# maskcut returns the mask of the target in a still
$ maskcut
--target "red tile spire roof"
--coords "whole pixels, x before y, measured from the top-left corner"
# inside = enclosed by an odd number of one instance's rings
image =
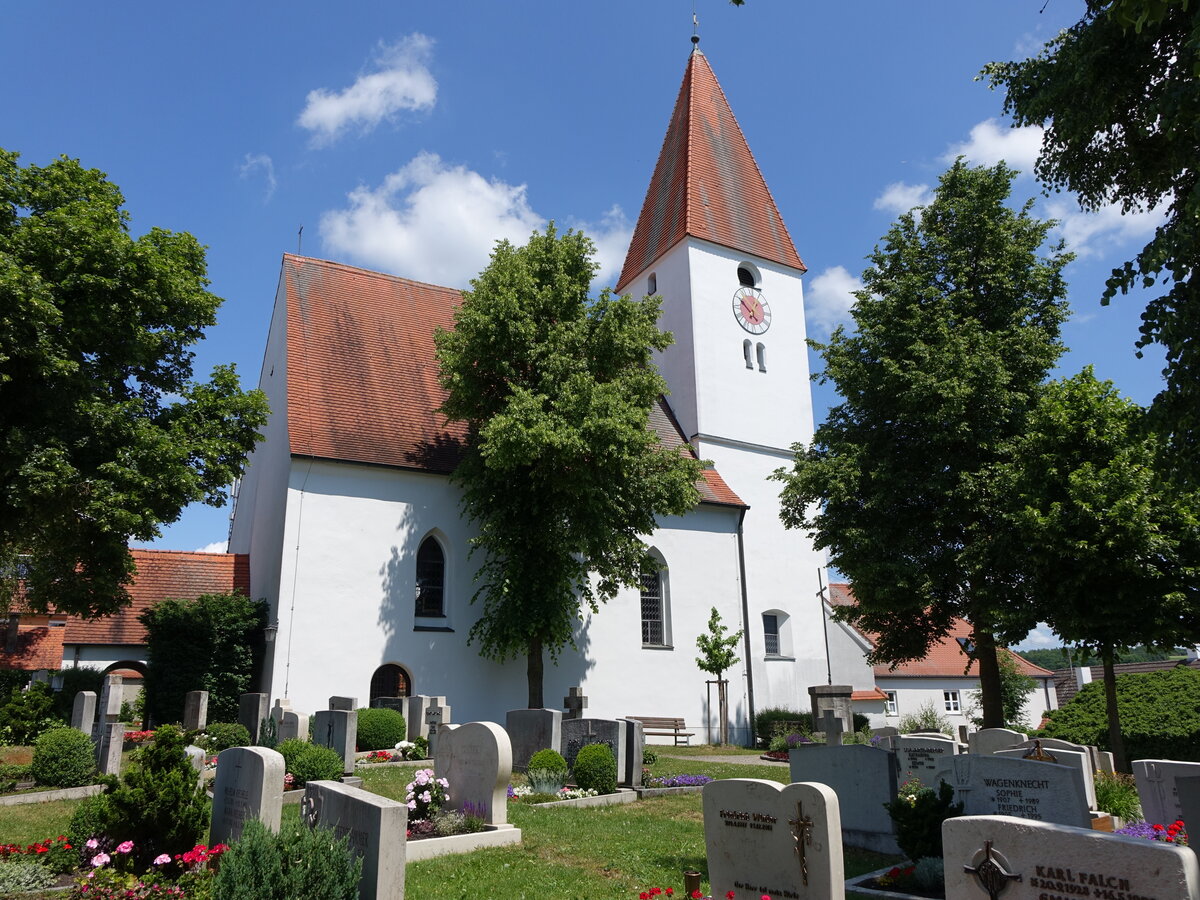
[[[617,286],[622,291],[630,281],[686,236],[699,238],[799,270],[806,270],[724,94],[704,54],[697,49],[691,54],[658,160]]]

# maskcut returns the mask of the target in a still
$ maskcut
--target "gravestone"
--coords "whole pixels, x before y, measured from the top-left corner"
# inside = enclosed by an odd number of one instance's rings
[[[758,900],[765,894],[776,900],[795,898],[820,898],[824,900],[841,900],[845,897],[840,815],[837,795],[825,784],[799,783],[782,786],[775,782],[757,779],[723,779],[704,785],[702,800],[706,852],[712,896],[740,900]]]
[[[1133,761],[1132,767],[1140,802],[1147,822],[1167,825],[1183,817],[1176,780],[1182,777],[1200,776],[1200,762],[1149,759]]]
[[[262,723],[268,717],[268,705],[269,695],[264,693],[247,693],[240,696],[239,703],[238,722],[244,726],[250,735],[252,745],[259,740]]]
[[[866,745],[825,746],[817,744],[790,751],[790,777],[792,782],[813,782],[828,785],[838,797],[843,843],[847,845],[883,853],[900,853],[891,819],[883,804],[896,799],[898,786],[898,766],[895,753],[889,750]]]
[[[886,749],[892,749],[892,743],[895,738],[899,736],[899,730],[891,726],[885,726],[877,729],[872,729],[872,743],[876,746]]]
[[[309,715],[287,710],[282,712],[281,719],[277,727],[277,739],[281,741],[294,738],[304,741],[309,741]]]
[[[853,732],[852,685],[815,685],[808,688],[813,723],[815,728],[824,721],[824,712],[829,710],[842,720],[842,732]]]
[[[583,717],[583,710],[588,707],[588,699],[583,693],[582,687],[572,687],[568,689],[568,694],[564,699],[564,719],[579,719]]]
[[[353,774],[356,756],[357,710],[321,710],[315,714],[312,740],[314,744],[331,748],[343,758],[343,774],[348,775]]]
[[[95,722],[97,701],[97,693],[90,691],[81,691],[76,694],[73,705],[71,723],[71,727],[89,734],[93,734]]]
[[[1054,738],[1038,738],[1040,739],[1027,740],[1016,746],[1026,749],[1033,749],[1037,743],[1044,749],[1053,752],[1059,749],[1088,754],[1093,772],[1102,771],[1112,772],[1112,761],[1111,754],[1100,750],[1096,745],[1085,745]]]
[[[370,708],[378,708],[391,709],[404,715],[407,710],[407,697],[377,697],[371,699],[369,703]]]
[[[561,743],[560,751],[567,763],[569,768],[573,768],[576,756],[583,747],[592,744],[603,744],[611,750],[617,763],[619,780],[626,756],[624,743],[625,731],[620,721],[612,719],[564,719],[561,728]]]
[[[1195,855],[1190,849],[1130,836],[1109,834],[1076,827],[997,816],[969,816],[945,820],[943,827],[945,896],[957,900],[985,900],[1001,897],[1005,900],[1066,900],[1070,898],[1192,900],[1200,896],[1200,872]]]
[[[337,838],[348,837],[348,847],[363,860],[358,897],[362,900],[403,900],[404,894],[407,844],[406,835],[408,809],[406,805],[357,788],[333,781],[318,780],[306,783],[301,816],[308,826],[330,829]]]
[[[436,752],[441,730],[443,724],[449,724],[448,715],[444,716],[444,709],[440,706],[433,705],[425,707],[425,726],[428,734],[429,756],[436,756]]]
[[[105,677],[97,711],[98,715],[95,726],[95,736],[97,740],[102,740],[107,726],[116,723],[119,719],[123,693],[123,677],[118,675],[109,675]]]
[[[285,766],[283,757],[275,751],[264,747],[233,747],[219,753],[213,795],[209,844],[232,843],[238,839],[246,822],[256,819],[274,833],[280,829]]]
[[[964,815],[1002,815],[1080,827],[1090,827],[1090,809],[1081,775],[1077,767],[992,755],[963,754],[953,759],[952,780],[956,793],[955,800],[964,804]]]
[[[618,760],[618,785],[634,788],[642,785],[643,754],[645,745],[644,726],[641,721],[630,719],[617,719],[623,723],[624,733],[624,760]]]
[[[823,712],[819,725],[819,729],[825,736],[825,743],[829,746],[842,746],[844,729],[842,720],[833,711],[828,709]]]
[[[197,775],[197,784],[202,783],[206,759],[205,751],[200,747],[193,745],[189,745],[183,749]]]
[[[1094,768],[1091,756],[1084,750],[1083,752],[1060,748],[1049,750],[1043,747],[1039,755],[1036,748],[1019,748],[995,752],[993,756],[1004,758],[1022,758],[1074,767],[1079,771],[1089,809],[1097,809],[1094,782]],[[1038,756],[1052,758],[1038,760]]]
[[[968,726],[964,724],[960,724],[957,728],[958,741],[964,745],[969,745],[969,733]]]
[[[1181,814],[1179,818],[1186,823],[1193,822],[1200,823],[1200,773],[1198,775],[1179,777],[1175,780],[1176,788]]]
[[[448,779],[449,785],[448,808],[466,811],[469,804],[490,826],[507,823],[507,789],[512,773],[512,751],[507,733],[499,724],[488,722],[474,722],[463,725],[442,725],[438,731],[438,747],[434,768],[436,777]]]
[[[507,712],[505,727],[511,743],[514,769],[524,771],[532,755],[543,749],[553,749],[557,751],[561,744],[561,727],[564,713],[555,709],[545,708],[541,709],[515,709]]]
[[[104,775],[120,775],[120,770],[124,737],[126,729],[124,723],[114,722],[99,726],[101,730],[100,737],[96,744],[96,756],[98,773]]]
[[[948,736],[938,734],[918,735],[905,734],[892,739],[892,747],[896,750],[899,768],[899,778],[902,783],[914,778],[919,779],[923,785],[936,788],[940,777],[949,781],[948,771],[951,767],[951,763],[959,748],[958,743]]]
[[[1003,728],[987,728],[971,733],[968,737],[969,754],[990,754],[1003,750],[1011,749],[1021,744],[1027,740],[1026,734],[1014,730]]]
[[[209,692],[205,691],[192,691],[186,693],[183,718],[183,727],[185,731],[195,731],[202,730],[206,727]]]
[[[339,696],[330,696],[329,701],[329,710],[353,711],[358,708],[358,703],[357,698],[353,697]]]
[[[415,741],[418,737],[429,738],[429,733],[425,713],[430,706],[442,707],[444,711],[449,709],[445,696],[414,695],[407,698],[407,717],[408,741]],[[451,721],[448,713],[444,713],[443,722]]]

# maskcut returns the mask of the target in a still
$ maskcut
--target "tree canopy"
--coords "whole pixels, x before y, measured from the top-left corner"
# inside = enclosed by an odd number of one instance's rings
[[[450,419],[467,422],[469,438],[454,478],[463,490],[463,509],[479,530],[472,549],[483,554],[475,597],[483,609],[470,634],[486,657],[502,660],[524,654],[528,661],[530,707],[541,707],[543,652],[554,658],[572,640],[585,610],[594,613],[624,585],[637,586],[642,569],[657,566],[641,539],[655,530],[657,516],[686,513],[699,500],[694,481],[702,474],[699,461],[661,444],[649,425],[649,410],[666,388],[650,354],[669,345],[671,336],[658,330],[659,299],[615,296],[606,290],[590,301],[589,288],[596,269],[592,240],[574,230],[560,235],[552,224],[520,248],[502,240],[455,312],[455,328],[435,337],[442,384],[449,394],[442,409]]]
[[[959,160],[942,176],[930,204],[901,216],[874,250],[853,310],[854,332],[839,327],[820,349],[826,366],[819,380],[832,381],[845,401],[832,409],[809,446],[797,445],[793,469],[775,473],[784,484],[781,515],[786,525],[808,529],[836,566],[853,582],[857,606],[840,608],[835,615],[878,636],[872,661],[894,663],[923,658],[933,644],[947,636],[956,616],[972,624],[975,659],[979,662],[984,719],[992,727],[1003,719],[996,646],[1021,640],[1033,625],[1019,557],[1001,529],[1007,498],[996,491],[994,469],[1010,458],[1035,405],[1039,388],[1062,349],[1057,335],[1067,311],[1062,270],[1071,257],[1058,246],[1041,255],[1051,223],[1032,218],[1029,202],[1018,212],[1006,206],[1015,173],[1004,165],[972,169]]]
[[[120,190],[102,173],[64,157],[45,167],[20,167],[17,154],[0,149],[0,573],[24,581],[30,605],[89,616],[111,613],[127,602],[132,566],[127,541],[155,538],[160,524],[176,520],[185,504],[201,501],[219,506],[267,420],[263,395],[241,390],[233,366],[217,367],[207,383],[192,380],[192,347],[214,321],[220,299],[208,292],[204,250],[190,234],[154,229],[134,240]]]
[[[1126,212],[1163,205],[1167,218],[1136,257],[1113,271],[1101,299],[1105,303],[1135,287],[1159,288],[1143,314],[1139,346],[1158,343],[1166,349],[1166,385],[1150,410],[1159,428],[1167,437],[1177,476],[1195,482],[1200,461],[1200,348],[1195,338],[1200,329],[1200,287],[1193,276],[1200,256],[1200,178],[1196,165],[1200,149],[1200,4],[1183,0],[1088,0],[1084,17],[1049,42],[1038,56],[1022,61],[990,64],[983,71],[993,86],[1005,89],[1005,109],[1018,125],[1038,125],[1046,128],[1036,172],[1049,188],[1075,190],[1083,207],[1092,210],[1116,202]]]

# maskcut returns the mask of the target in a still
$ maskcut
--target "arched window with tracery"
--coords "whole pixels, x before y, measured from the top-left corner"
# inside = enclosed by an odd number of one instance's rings
[[[427,537],[419,547],[416,563],[416,599],[415,616],[422,618],[445,618],[444,598],[445,576],[445,554],[439,542],[434,537]]]

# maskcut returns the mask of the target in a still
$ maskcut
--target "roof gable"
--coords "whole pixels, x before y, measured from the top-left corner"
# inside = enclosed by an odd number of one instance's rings
[[[664,141],[617,286],[619,291],[685,236],[696,237],[802,271],[806,271],[741,130],[704,54],[697,49],[691,54]]]

